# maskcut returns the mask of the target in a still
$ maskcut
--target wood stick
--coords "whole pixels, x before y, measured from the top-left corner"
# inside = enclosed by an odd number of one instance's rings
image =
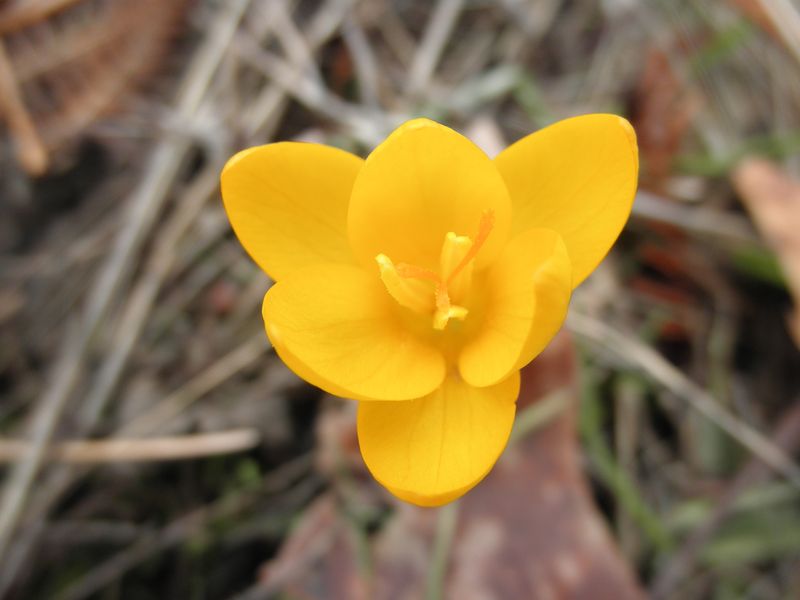
[[[130,462],[150,462],[191,459],[201,457],[234,453],[249,449],[259,444],[260,438],[258,431],[252,428],[239,428],[230,431],[143,439],[122,439],[118,438],[89,440],[78,440],[61,442],[49,448],[45,458],[50,461],[88,464]],[[0,463],[16,462],[25,456],[31,444],[25,440],[0,439]]]
[[[0,114],[4,115],[10,130],[14,135],[16,140],[16,153],[19,160],[27,172],[33,175],[41,174],[46,170],[48,163],[47,151],[33,123],[31,116],[25,107],[12,65],[7,55],[4,45],[0,39]]]

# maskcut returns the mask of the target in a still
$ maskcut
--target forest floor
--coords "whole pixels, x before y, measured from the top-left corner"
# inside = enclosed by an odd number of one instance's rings
[[[590,589],[592,598],[733,599],[784,600],[800,597],[800,18],[790,0],[603,0],[393,0],[130,2],[128,14],[114,14],[111,0],[85,0],[29,23],[14,19],[22,2],[0,2],[0,79],[9,134],[0,150],[0,278],[0,598],[124,599],[387,598],[570,598]],[[247,257],[230,230],[219,196],[218,176],[228,156],[247,146],[288,139],[315,140],[365,155],[401,121],[422,114],[456,128],[490,153],[563,117],[607,111],[628,117],[638,132],[641,182],[630,222],[610,256],[574,296],[565,332],[529,370],[514,436],[496,472],[452,508],[422,511],[394,501],[366,475],[355,440],[353,403],[328,396],[293,376],[270,349],[259,312],[269,280]],[[546,479],[574,502],[570,513],[560,513],[537,495]],[[8,96],[9,68],[15,73],[22,109]]]

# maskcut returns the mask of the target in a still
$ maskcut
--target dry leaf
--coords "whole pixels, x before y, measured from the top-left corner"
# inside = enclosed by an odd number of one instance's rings
[[[355,558],[355,551],[349,544],[335,499],[327,493],[315,501],[305,512],[302,519],[294,529],[292,535],[287,539],[276,558],[262,567],[259,576],[259,582],[265,590],[273,591],[284,590],[288,592],[300,582],[304,585],[315,587],[322,585],[332,593],[331,598],[355,598],[359,597],[345,595],[346,588],[338,589],[333,585],[344,580],[336,577],[337,573],[351,573],[355,571],[355,565],[349,563]],[[333,574],[326,571],[330,568],[334,568]]]
[[[643,175],[643,184],[657,192],[661,192],[672,170],[672,162],[679,151],[690,126],[698,105],[697,97],[689,92],[670,64],[668,55],[660,49],[652,49],[649,54],[635,93],[633,123],[636,131],[640,153],[645,171]]]
[[[788,175],[779,167],[764,159],[750,158],[740,163],[732,174],[733,183],[757,227],[777,256],[786,280],[787,286],[795,305],[794,313],[789,318],[789,327],[796,344],[800,346],[800,183]]]
[[[73,0],[66,2],[17,2],[0,3],[0,120],[5,121],[14,138],[20,163],[30,174],[39,175],[48,167],[49,154],[74,140],[97,118],[113,109],[124,97],[163,62],[163,55],[185,12],[187,0],[145,0],[138,2],[118,2],[114,0]]]

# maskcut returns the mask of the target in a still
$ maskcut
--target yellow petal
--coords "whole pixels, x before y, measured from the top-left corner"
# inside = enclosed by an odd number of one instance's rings
[[[360,399],[385,400],[405,400],[424,396],[438,387],[445,375],[445,360],[438,350],[413,336],[397,319],[395,308],[377,276],[369,275],[359,267],[330,264],[305,267],[278,281],[265,295],[262,312],[268,336],[281,357],[300,376],[333,394]]]
[[[299,377],[312,385],[321,389],[335,396],[357,400],[371,400],[343,388],[324,378],[312,370],[289,351],[287,347],[278,336],[273,335],[271,341],[273,348],[286,366]]]
[[[538,267],[534,273],[535,304],[533,318],[524,346],[514,369],[521,369],[542,352],[561,328],[566,318],[572,289],[572,269],[566,246],[559,237],[555,243],[550,254],[543,253]],[[541,251],[547,247],[543,240],[536,247]],[[537,252],[532,245],[528,252]],[[549,235],[542,235],[543,239]]]
[[[459,356],[458,364],[461,375],[471,385],[480,387],[494,384],[529,362],[541,351],[560,328],[566,315],[571,292],[571,269],[567,250],[560,236],[555,231],[544,229],[531,229],[513,238],[498,259],[487,271],[484,285],[486,296],[484,303],[482,321],[476,333],[463,347]]]
[[[510,201],[502,179],[492,161],[472,142],[451,129],[425,119],[414,119],[398,128],[369,155],[354,184],[348,216],[348,229],[351,244],[357,257],[373,269],[376,255],[385,254],[396,263],[406,263],[438,271],[441,248],[448,232],[468,236],[475,236],[485,211],[494,211],[494,228],[476,258],[478,267],[488,264],[501,250],[507,239],[510,220]]]
[[[637,185],[638,157],[635,132],[626,120],[615,115],[595,114],[567,119],[521,139],[498,155],[495,162],[506,183],[513,204],[512,235],[533,227],[551,228],[561,235],[567,247],[573,270],[573,286],[579,285],[603,259],[617,238],[629,216]]]
[[[237,237],[256,263],[276,281],[300,268],[319,263],[354,263],[346,232],[347,209],[354,180],[364,161],[342,150],[317,144],[290,142],[282,142],[251,148],[240,152],[229,160],[221,174],[221,190],[226,212]]]
[[[479,388],[471,387],[454,374],[448,376],[441,387],[426,397],[402,403],[360,403],[358,410],[358,438],[363,458],[373,476],[398,498],[423,506],[437,506],[454,500],[476,485],[492,468],[506,445],[513,423],[520,379],[518,372],[493,387]]]

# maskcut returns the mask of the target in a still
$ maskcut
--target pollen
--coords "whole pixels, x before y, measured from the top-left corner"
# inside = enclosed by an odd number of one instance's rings
[[[494,215],[492,211],[485,211],[481,218],[476,235],[472,238],[451,232],[445,235],[440,255],[438,273],[430,269],[404,263],[395,264],[389,257],[382,253],[376,256],[381,278],[389,294],[401,305],[417,313],[431,315],[433,329],[444,330],[451,319],[464,320],[469,312],[468,308],[462,305],[468,296],[471,285],[475,258],[494,227]]]

